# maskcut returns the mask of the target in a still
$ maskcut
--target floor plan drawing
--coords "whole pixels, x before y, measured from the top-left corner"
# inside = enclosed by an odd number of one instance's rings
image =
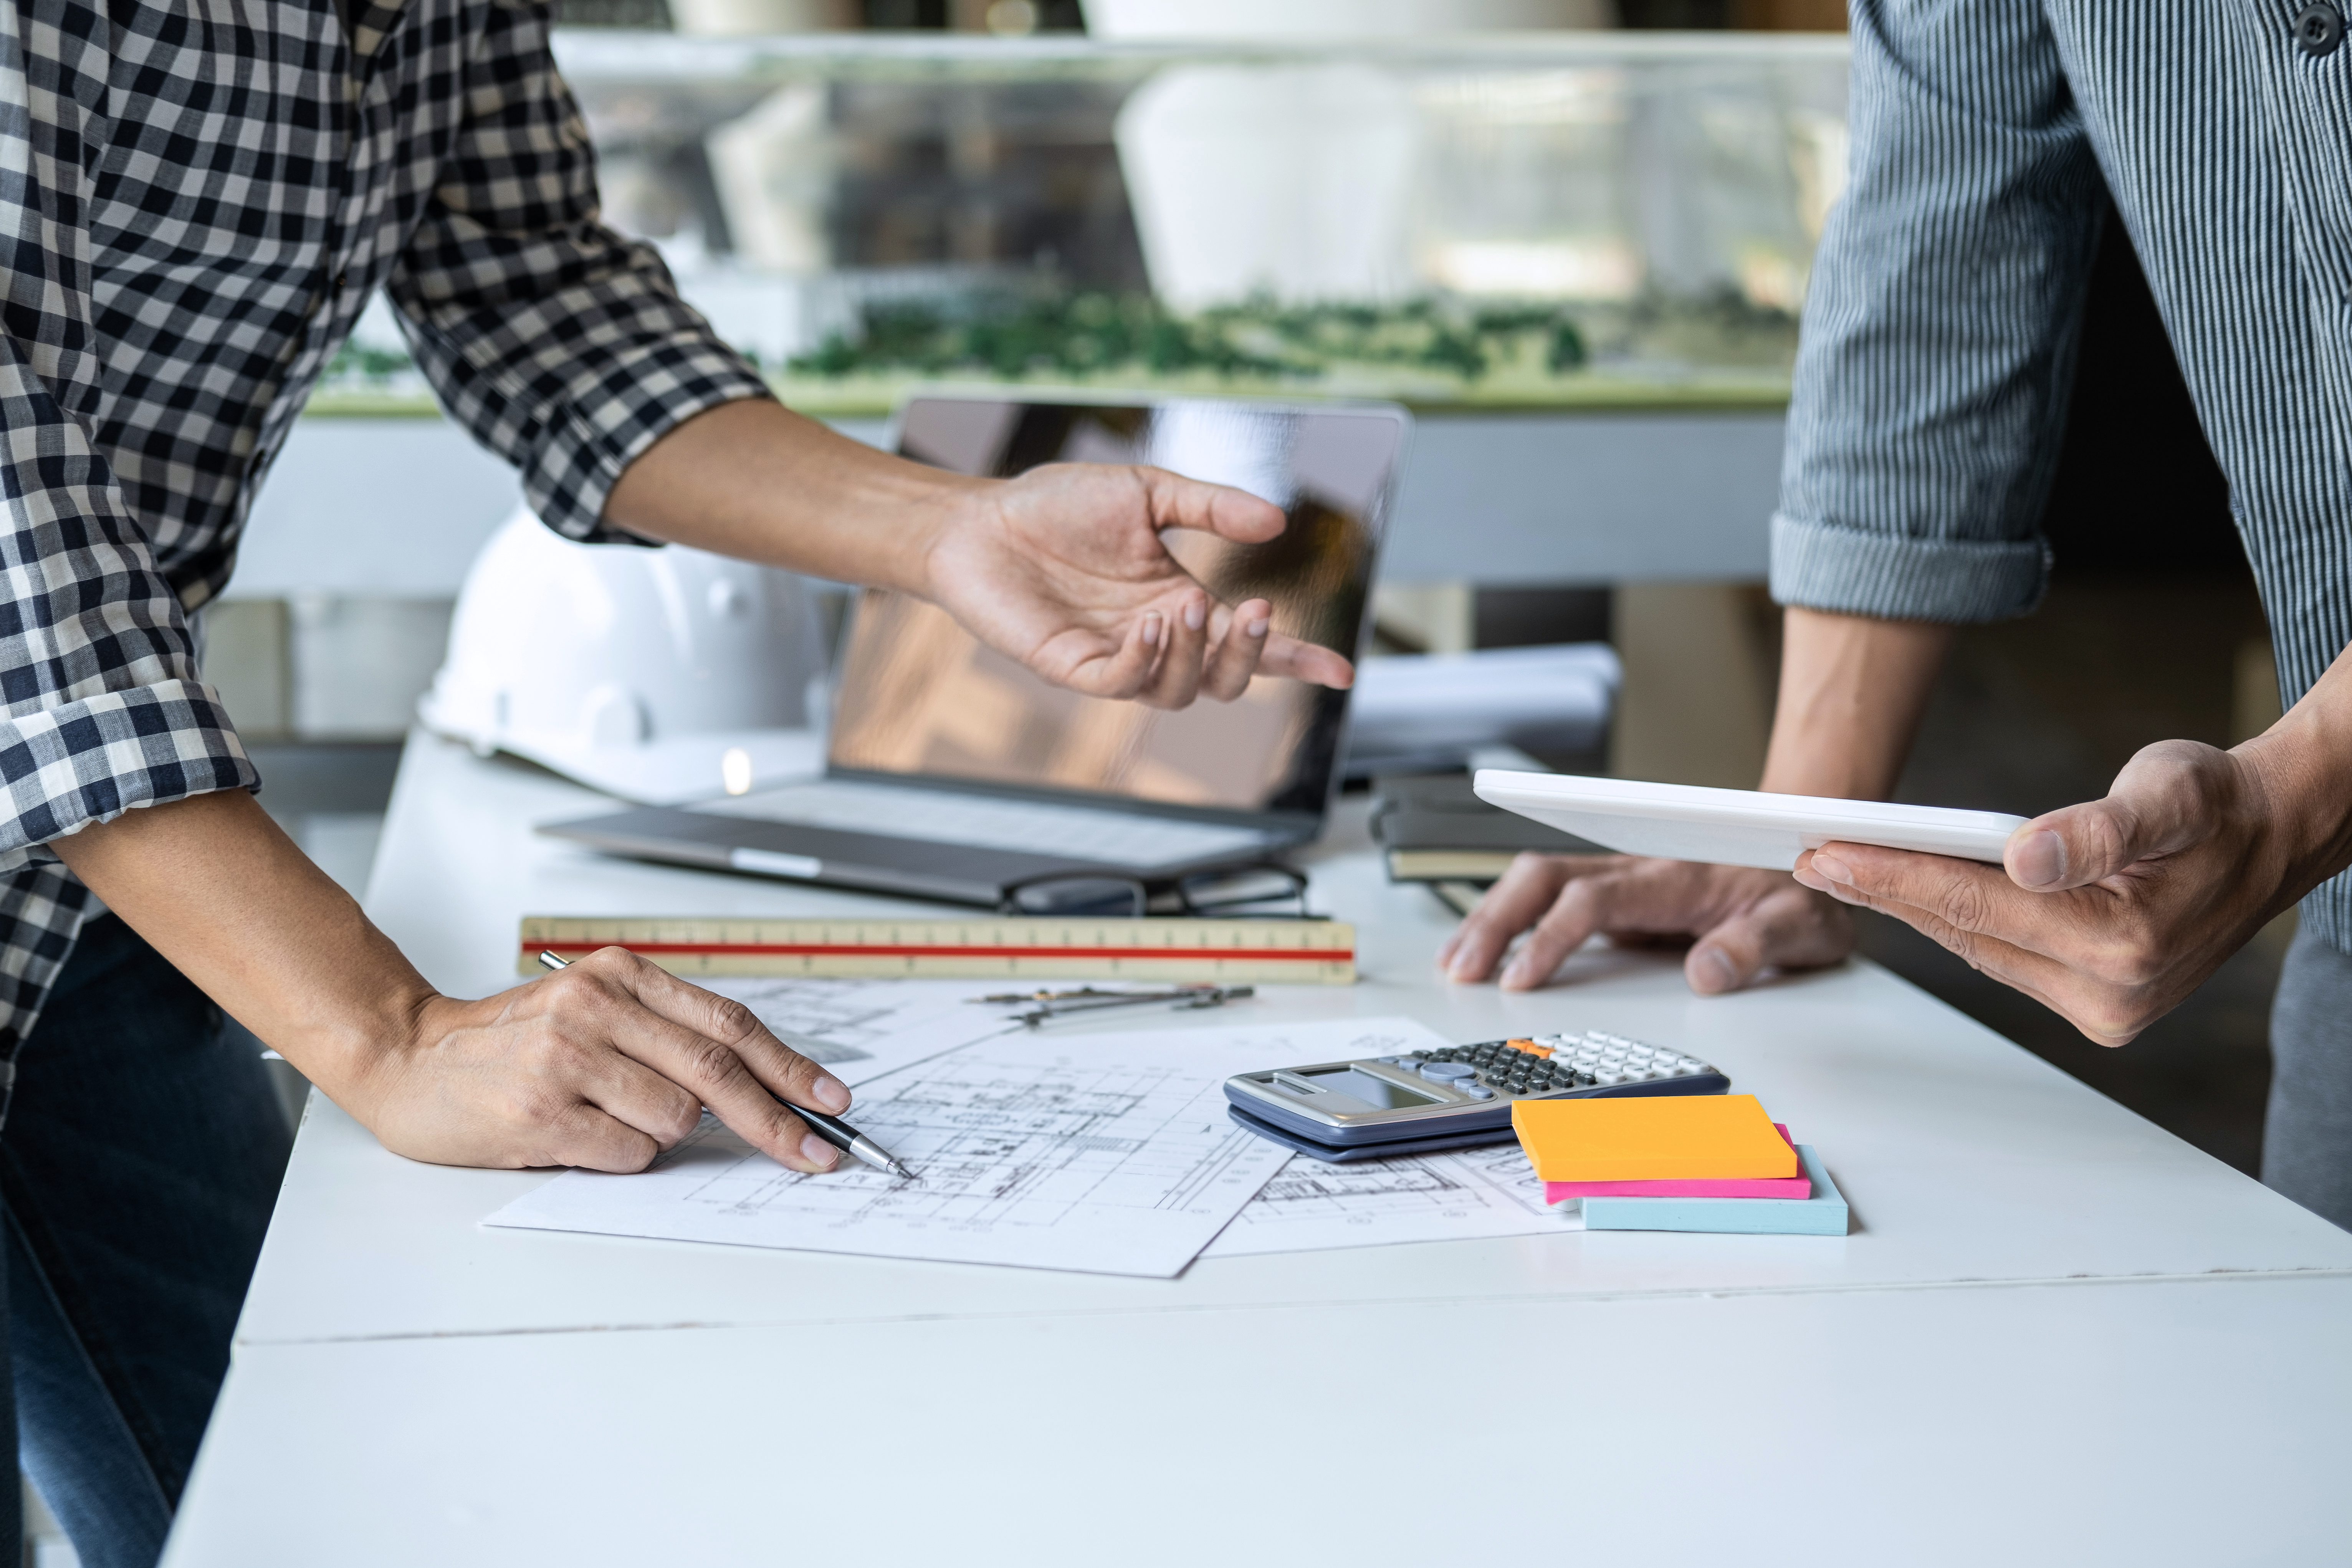
[[[669,1158],[710,1173],[679,1200],[734,1216],[755,1217],[777,1204],[824,1214],[846,1226],[875,1218],[982,1227],[1003,1223],[1051,1227],[1090,1206],[1184,1211],[1213,1199],[1215,1183],[1230,1176],[1257,1142],[1240,1130],[1198,1114],[1198,1076],[1166,1066],[1071,1062],[1055,1048],[1051,1059],[1007,1060],[1012,1054],[1045,1058],[1049,1052],[994,1052],[956,1059],[903,1083],[887,1080],[857,1105],[858,1128],[920,1173],[911,1184],[861,1165],[824,1183],[803,1182],[754,1153],[711,1121],[695,1137],[727,1163],[705,1162],[683,1147]]]
[[[1382,1053],[1435,1038],[1406,1019],[1370,1019],[1265,1027],[1202,1027],[1085,1036],[1024,1032],[986,1039],[867,1082],[849,1114],[856,1126],[917,1172],[912,1183],[855,1163],[816,1178],[790,1173],[711,1120],[644,1174],[565,1173],[488,1218],[488,1225],[1163,1277],[1179,1274],[1289,1160],[1289,1151],[1239,1128],[1227,1114],[1221,1084],[1232,1073],[1268,1065]]]
[[[1019,1027],[1007,1017],[1009,1008],[975,1002],[987,984],[969,980],[872,980],[791,977],[705,977],[694,984],[743,1003],[772,1030],[799,1037],[802,1053],[826,1066],[851,1087],[906,1066]]]
[[[1576,1205],[1549,1205],[1524,1152],[1515,1142],[1485,1148],[1335,1165],[1299,1155],[1276,1174],[1203,1253],[1203,1258],[1220,1258],[1433,1240],[1549,1234],[1582,1228]]]

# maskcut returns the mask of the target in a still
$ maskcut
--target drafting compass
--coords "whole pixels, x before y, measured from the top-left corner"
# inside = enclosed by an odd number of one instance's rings
[[[1254,996],[1254,986],[1188,984],[1150,989],[1106,990],[1087,986],[1072,990],[1046,990],[992,994],[973,999],[983,1005],[1029,1005],[1027,1010],[1013,1016],[1015,1020],[1031,1028],[1057,1018],[1119,1007],[1162,1004],[1179,1011],[1220,1007],[1229,1001]]]

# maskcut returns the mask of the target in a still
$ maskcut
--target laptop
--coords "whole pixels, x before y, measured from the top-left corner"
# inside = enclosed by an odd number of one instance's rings
[[[541,826],[539,831],[618,855],[956,902],[1048,913],[1085,907],[1108,883],[1174,884],[1222,869],[1256,865],[1319,836],[1344,757],[1347,693],[1262,676],[1231,704],[1204,700],[1174,713],[1060,689],[979,643],[940,609],[908,595],[869,589],[854,604],[835,684],[824,774],[685,806],[644,807]],[[1180,530],[1165,535],[1170,550],[1222,600],[1269,599],[1276,629],[1358,658],[1369,625],[1371,584],[1410,423],[1395,406],[1297,406],[1216,399],[1114,404],[925,396],[906,406],[898,440],[901,455],[962,473],[1009,477],[1052,461],[1142,462],[1249,490],[1284,507],[1289,524],[1277,540],[1252,546]]]

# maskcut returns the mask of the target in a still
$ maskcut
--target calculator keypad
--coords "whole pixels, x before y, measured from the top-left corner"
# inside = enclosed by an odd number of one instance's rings
[[[1717,1068],[1685,1054],[1598,1030],[1490,1041],[1380,1059],[1480,1099],[1539,1097],[1566,1090],[1682,1078],[1716,1072]]]

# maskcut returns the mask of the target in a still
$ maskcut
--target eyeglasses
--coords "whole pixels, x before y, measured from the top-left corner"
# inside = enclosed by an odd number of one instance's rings
[[[1118,877],[1097,873],[1060,873],[1034,879],[1009,887],[1000,903],[1000,913],[1040,916],[1096,915],[1117,918],[1142,918],[1154,915],[1201,918],[1322,920],[1306,910],[1308,875],[1291,867],[1270,863],[1158,879]]]

